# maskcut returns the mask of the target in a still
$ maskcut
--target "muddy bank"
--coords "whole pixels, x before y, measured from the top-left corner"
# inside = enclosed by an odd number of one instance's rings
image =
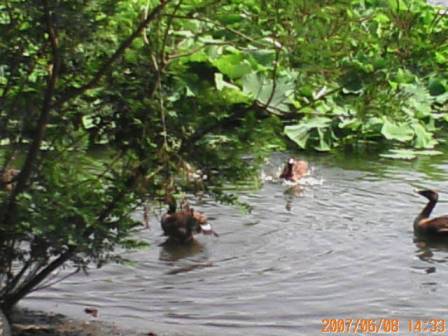
[[[99,320],[91,319],[87,319],[83,321],[71,319],[61,314],[54,314],[20,309],[13,312],[10,319],[11,323],[12,335],[17,336],[106,336],[157,336],[150,331],[144,333],[140,333],[117,326],[113,324],[105,323]]]

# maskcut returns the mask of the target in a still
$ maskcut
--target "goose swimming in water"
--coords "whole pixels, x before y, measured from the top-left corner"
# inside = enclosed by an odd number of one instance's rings
[[[298,160],[293,158],[290,158],[286,164],[280,176],[280,178],[282,178],[288,181],[295,182],[299,180],[303,177],[309,174],[309,167],[307,162],[302,160]]]
[[[168,212],[163,215],[161,219],[161,225],[165,235],[169,237],[170,239],[180,243],[186,243],[193,240],[193,234],[197,233],[218,235],[207,222],[207,218],[205,214],[192,208],[187,205],[182,207],[181,211],[176,211],[176,203],[170,203]]]
[[[432,190],[427,189],[423,190],[416,190],[417,193],[423,196],[428,199],[428,202],[424,208],[420,213],[414,220],[414,233],[419,234],[437,236],[444,236],[448,237],[448,215],[441,216],[432,218],[429,217],[436,204],[438,200],[438,193]]]

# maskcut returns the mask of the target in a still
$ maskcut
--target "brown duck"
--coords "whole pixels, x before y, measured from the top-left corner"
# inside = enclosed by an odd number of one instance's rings
[[[305,161],[301,160],[297,160],[293,158],[290,158],[286,164],[280,176],[280,178],[282,178],[288,181],[296,182],[306,175],[309,174],[309,170],[308,163]]]
[[[415,219],[414,222],[414,232],[418,234],[430,235],[439,236],[448,236],[448,215],[433,218],[429,218],[430,215],[436,204],[438,200],[438,193],[432,190],[426,189],[424,190],[417,190],[416,192],[421,195],[428,199],[429,202]]]
[[[182,243],[193,241],[193,234],[197,233],[212,234],[218,236],[216,232],[212,229],[211,225],[207,223],[207,219],[206,215],[199,211],[195,210],[187,205],[182,207],[181,211],[176,211],[176,203],[170,203],[168,212],[162,216],[161,225],[165,235],[169,237],[169,239]]]

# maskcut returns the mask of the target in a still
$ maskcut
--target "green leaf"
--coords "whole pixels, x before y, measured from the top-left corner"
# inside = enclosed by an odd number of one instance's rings
[[[443,54],[440,52],[436,52],[435,55],[435,62],[437,62],[439,64],[444,64],[444,66],[447,62],[447,57]]]
[[[240,89],[236,86],[230,83],[225,81],[223,78],[224,77],[222,73],[215,73],[215,77],[214,75],[216,87],[218,91],[222,91],[225,88],[229,88],[238,90]]]
[[[271,66],[273,62],[275,59],[275,51],[271,50],[261,49],[257,49],[253,51],[251,51],[251,54],[256,61],[257,62],[262,65],[267,66]]]
[[[251,72],[252,70],[251,66],[247,60],[246,60],[242,54],[227,54],[229,55],[224,55],[212,62],[222,73],[226,75],[232,79],[237,79]]]
[[[407,83],[412,83],[415,79],[415,77],[409,70],[405,69],[398,69],[398,70],[395,77],[395,81],[400,84]]]
[[[428,88],[431,95],[436,96],[441,95],[447,92],[447,89],[442,80],[441,80],[437,78],[433,78],[429,81],[428,86]]]
[[[263,75],[253,72],[243,77],[243,92],[244,92],[264,105],[268,104],[267,108],[270,112],[277,113],[285,112],[289,111],[289,97],[292,93],[295,85],[291,78],[282,77],[276,78],[275,88],[273,81],[263,76]]]
[[[408,9],[408,5],[402,0],[388,0],[388,3],[389,7],[395,11],[399,11],[397,10],[403,11],[407,9]]]
[[[331,123],[331,119],[327,117],[314,117],[314,118],[306,120],[304,122],[309,129],[316,128],[324,128],[329,127]]]
[[[433,134],[427,131],[421,124],[417,123],[416,122],[413,126],[413,127],[415,134],[415,147],[418,148],[433,148],[436,143],[437,145],[437,141],[433,138]]]
[[[86,115],[82,117],[82,122],[85,129],[89,129],[95,127],[95,122],[94,124],[95,118],[93,116],[89,115]]]
[[[414,132],[412,128],[408,124],[404,123],[391,123],[388,119],[384,119],[384,123],[381,132],[386,139],[391,140],[395,140],[403,142],[410,141],[414,136]]]
[[[310,135],[309,130],[310,129],[305,126],[307,125],[297,125],[293,126],[286,126],[284,130],[286,136],[296,143],[298,146],[304,149],[306,148],[306,144],[308,140]]]
[[[331,120],[330,118],[322,117],[317,117],[312,119],[303,121],[298,125],[286,126],[284,130],[286,136],[296,143],[300,148],[306,148],[306,144],[311,134],[311,130],[318,129],[319,135],[319,145],[317,148],[324,151],[329,150],[330,148],[325,140],[321,134],[321,129],[329,127]]]
[[[342,129],[344,128],[349,129],[353,131],[355,131],[361,128],[363,124],[361,120],[354,118],[345,118],[347,119],[343,119],[339,122],[338,127]]]
[[[245,19],[241,14],[228,13],[228,14],[219,15],[218,20],[227,25],[236,23],[240,22]]]
[[[390,20],[388,16],[380,12],[376,14],[373,19],[377,22],[379,23],[386,24],[390,22]]]
[[[215,73],[215,82],[217,90],[221,92],[222,96],[228,104],[249,103],[250,101],[250,97],[241,91],[239,87],[227,82],[223,78],[223,74],[219,73]]]
[[[322,128],[318,128],[317,130],[319,135],[319,146],[315,148],[320,151],[328,151],[331,149],[328,143],[325,139],[326,134],[325,133]]]
[[[200,51],[194,53],[188,57],[188,61],[189,60],[193,62],[204,62],[208,61],[209,57],[210,56],[206,54],[204,50],[200,50]]]
[[[435,100],[438,104],[442,105],[447,103],[448,101],[448,92],[445,93],[441,95],[436,97]]]

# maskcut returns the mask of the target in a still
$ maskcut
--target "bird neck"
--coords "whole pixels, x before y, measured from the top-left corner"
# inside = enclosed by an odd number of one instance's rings
[[[287,180],[291,179],[292,175],[292,171],[293,171],[292,165],[288,163],[286,167],[284,169],[280,177],[281,178],[283,178]]]
[[[416,218],[414,222],[414,228],[416,228],[420,222],[421,220],[429,218],[429,217],[437,202],[437,199],[429,199],[428,203],[426,205],[420,213]]]
[[[175,200],[174,202],[170,202],[168,206],[169,206],[168,211],[169,214],[173,214],[176,213],[177,207]]]

